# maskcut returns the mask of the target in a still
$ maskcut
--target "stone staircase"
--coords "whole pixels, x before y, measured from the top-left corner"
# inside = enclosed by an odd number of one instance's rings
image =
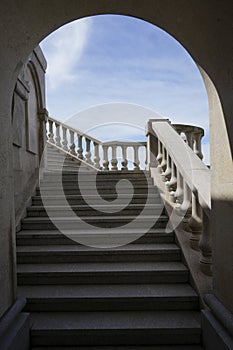
[[[46,212],[41,194],[41,187],[38,187],[27,212],[27,216],[22,220],[21,231],[17,233],[18,296],[27,298],[26,310],[31,313],[31,349],[36,350],[60,349],[99,350],[128,350],[158,349],[169,350],[201,350],[201,331],[199,307],[199,298],[189,283],[189,271],[183,262],[180,249],[175,242],[174,233],[164,233],[168,219],[162,205],[158,190],[153,184],[149,174],[142,171],[106,172],[98,172],[96,179],[99,196],[107,202],[103,203],[92,193],[91,182],[91,171],[85,166],[80,168],[80,164],[68,157],[64,161],[62,153],[50,146],[48,150],[47,166],[42,179],[43,191],[46,195],[46,204],[56,221],[63,223],[68,235],[60,232]],[[127,178],[133,185],[134,192],[129,204],[123,210],[119,204],[114,204],[117,197],[116,184],[119,180]],[[77,217],[82,218],[80,225],[76,226],[69,211],[64,207],[61,195],[56,186],[61,167],[63,189],[68,203]],[[121,197],[122,203],[127,203],[131,193],[126,182]],[[82,172],[82,187],[85,191],[85,197],[77,185],[77,171]],[[129,229],[126,225],[139,215],[142,219]],[[151,226],[147,233],[139,237],[147,225]],[[132,242],[126,245],[121,245],[127,236]],[[90,207],[86,202],[87,198],[96,208]],[[111,242],[118,242],[118,247],[111,247]],[[83,240],[89,242],[88,246],[80,244]],[[110,206],[112,212],[106,212]]]

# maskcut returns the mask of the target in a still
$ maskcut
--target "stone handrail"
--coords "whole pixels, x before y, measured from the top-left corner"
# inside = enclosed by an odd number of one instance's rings
[[[133,149],[133,156],[132,160],[133,166],[133,170],[146,169],[140,164],[139,157],[139,149],[142,148],[146,158],[146,152],[147,142],[127,142],[119,141],[103,142],[72,127],[58,120],[51,117],[46,117],[47,141],[69,154],[70,157],[76,158],[83,163],[94,168],[99,171],[107,171],[132,170],[128,168],[129,158],[128,160],[127,151],[129,148]],[[123,159],[118,162],[118,158]]]
[[[164,182],[167,194],[166,199],[174,209],[177,215],[183,216],[191,231],[190,245],[193,249],[201,251],[200,265],[202,271],[209,276],[211,272],[212,250],[211,245],[212,242],[209,221],[211,205],[210,190],[210,171],[206,165],[200,160],[200,151],[198,157],[196,152],[178,135],[176,126],[173,126],[167,119],[149,120],[147,129],[148,143],[148,157],[150,169],[155,167],[161,175]],[[201,130],[196,129],[190,126],[190,130],[194,130],[201,134]],[[188,130],[187,125],[183,130]]]

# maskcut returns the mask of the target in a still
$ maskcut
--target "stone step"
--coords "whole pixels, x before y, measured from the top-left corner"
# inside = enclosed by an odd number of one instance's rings
[[[113,204],[116,199],[117,199],[117,195],[106,194],[101,196],[91,195],[92,194],[86,195],[85,193],[85,200],[82,195],[67,195],[66,198],[70,205],[74,204],[75,205],[86,204],[86,200],[89,203],[93,203],[93,205],[98,204],[103,200],[105,200],[107,205],[108,203]],[[150,204],[157,203],[162,203],[158,193],[152,195],[148,194],[148,196],[145,194],[134,194],[130,201],[130,204],[142,204],[146,203]],[[59,205],[60,201],[64,201],[64,196],[54,194],[56,195],[44,196],[42,197],[45,198],[47,204],[52,205]],[[32,205],[41,205],[43,204],[41,196],[32,196]],[[127,203],[128,205],[129,199],[129,194],[121,194],[121,204]]]
[[[158,216],[152,215],[153,216],[146,215],[148,216],[139,215],[137,220],[135,220],[135,216],[106,216],[108,215],[100,217],[96,216],[84,216],[80,218],[77,216],[71,219],[70,217],[38,217],[27,217],[23,219],[21,225],[22,229],[35,229],[42,230],[53,229],[57,229],[56,224],[59,228],[75,230],[80,230],[90,228],[90,225],[93,225],[93,229],[98,228],[118,228],[126,225],[130,223],[132,228],[139,228],[148,230],[153,227],[154,228],[165,228],[168,221],[167,216],[163,215]],[[54,219],[52,223],[50,219]]]
[[[197,345],[177,345],[179,346],[173,345],[167,345],[158,346],[160,345],[148,346],[140,346],[134,345],[136,346],[97,346],[91,347],[93,346],[77,347],[66,347],[67,346],[62,347],[56,346],[56,348],[52,347],[34,347],[30,349],[32,350],[203,350],[205,349],[201,346]]]
[[[64,176],[72,174],[77,174],[81,172],[85,174],[91,172],[89,171],[93,171],[93,168],[92,168],[85,166],[79,167],[79,166],[77,167],[73,167],[63,168],[62,171],[62,175]],[[53,168],[55,167],[50,167],[45,169],[46,173],[51,174],[61,174],[61,167]]]
[[[80,171],[79,168],[80,170],[80,165],[78,164],[73,164],[72,166],[70,165],[64,165],[61,167],[62,166],[52,165],[47,165],[46,169],[48,170],[46,171],[50,171],[55,172],[55,171],[59,172],[63,171],[61,172],[75,172]],[[86,166],[85,171],[89,170],[88,169]]]
[[[17,263],[64,263],[87,262],[111,262],[118,261],[116,262],[150,261],[180,261],[180,248],[175,244],[131,244],[120,247],[112,248],[95,248],[76,244],[78,245],[62,245],[36,246],[21,246],[17,247]]]
[[[106,179],[106,181],[110,181],[113,180],[118,181],[122,179],[126,179],[130,181],[133,180],[147,180],[151,179],[150,174],[146,171],[116,171],[118,172],[110,171],[101,171],[97,172],[90,170],[85,172],[83,171],[80,177],[81,179],[85,176],[88,179],[93,178],[93,174],[97,179]],[[59,178],[60,174],[48,172],[45,170],[43,174],[43,179],[46,180],[50,180],[55,181]],[[76,172],[74,173],[63,174],[63,179],[76,180],[78,179],[79,175],[80,174]],[[80,171],[82,168],[81,166]]]
[[[90,346],[97,345],[101,346],[106,345],[137,345],[188,344],[200,344],[201,338],[201,329],[199,313],[192,311],[121,311],[115,312],[74,312],[62,313],[58,312],[54,313],[33,313],[32,318],[31,341],[32,346],[56,346],[57,344],[67,346]]]
[[[153,185],[153,179],[151,178],[146,177],[142,176],[138,177],[128,177],[124,176],[120,177],[114,176],[108,177],[101,174],[102,175],[93,176],[91,173],[90,175],[84,174],[78,175],[74,176],[62,176],[62,179],[63,183],[70,183],[85,182],[87,183],[94,182],[98,184],[107,184],[105,183],[115,184],[119,182],[120,181],[125,181],[130,182],[134,184],[148,184]],[[43,179],[43,183],[47,184],[55,183],[58,181],[60,181],[60,177],[56,176],[46,177],[44,175]]]
[[[128,188],[129,186],[138,187],[142,186],[145,188],[149,187],[154,186],[153,183],[152,179],[130,179],[132,180],[124,179],[120,180],[110,179],[96,178],[98,179],[89,177],[86,181],[86,179],[69,179],[65,178],[55,179],[43,179],[40,184],[40,186],[48,187],[52,187],[58,183],[62,183],[64,187],[65,185],[72,186],[76,186],[76,187],[81,185],[83,187],[91,186],[92,188],[96,188],[97,186],[97,189],[101,188],[104,186],[108,187],[113,188],[120,185],[120,186],[124,188]]]
[[[18,297],[27,297],[27,303],[25,311],[30,312],[53,311],[57,312],[62,311],[98,311],[143,310],[193,310],[198,309],[199,301],[196,292],[187,284],[126,284],[122,285],[116,284],[114,285],[64,285],[20,286],[18,288]]]
[[[48,154],[46,160],[46,165],[51,164],[69,164],[73,165],[74,164],[80,164],[80,161],[75,159],[73,159],[70,157],[63,156],[51,155]]]
[[[78,160],[74,160],[67,158],[63,157],[59,158],[47,157],[46,164],[46,168],[50,166],[55,166],[62,167],[63,165],[78,166],[79,168],[80,164],[80,161]]]
[[[130,284],[141,283],[184,283],[188,282],[188,270],[182,263],[178,262],[109,262],[105,263],[80,263],[40,264],[18,264],[18,285],[22,285],[67,284],[116,284],[124,283]]]
[[[91,195],[93,194],[93,190],[94,189],[89,186],[83,186],[82,189],[82,193],[80,190],[78,186],[76,185],[68,185],[64,184],[61,186],[57,186],[59,185],[55,184],[52,186],[46,186],[42,185],[42,190],[47,193],[45,194],[48,195],[60,195],[64,193],[67,195],[78,195],[82,194],[86,196],[87,195]],[[133,194],[131,188],[126,188],[122,189],[122,194],[127,194],[131,196],[132,198],[134,195],[141,194],[145,194],[149,193],[150,195],[157,194],[158,194],[158,190],[155,186],[151,187],[146,185],[142,185],[138,186],[133,187]],[[101,196],[106,194],[111,195],[117,194],[115,186],[108,186],[110,187],[104,186],[98,186],[98,191],[100,195]],[[36,187],[36,194],[40,196],[40,187]],[[62,191],[63,193],[60,192]]]
[[[82,171],[82,175],[93,176],[93,173],[98,175],[96,176],[101,177],[103,177],[109,179],[109,178],[118,179],[124,178],[131,179],[143,177],[144,178],[150,178],[150,172],[146,170],[131,170],[125,171],[127,170],[120,171],[122,170],[114,171],[111,170],[107,171],[96,171],[93,169],[87,168],[89,169],[85,172],[84,170],[84,174]],[[58,176],[58,172],[54,172],[54,175],[51,171],[47,172],[46,168],[43,174],[43,178],[49,177],[56,177]],[[72,173],[65,174],[64,172],[63,177],[68,177],[68,178],[72,177],[76,178],[78,175],[76,171],[72,174]],[[80,169],[81,171],[82,169],[86,167],[81,166]]]
[[[127,192],[128,188],[131,192],[131,190],[133,184],[133,189],[144,189],[146,194],[151,191],[153,192],[151,193],[158,193],[158,189],[155,186],[142,181],[140,182],[134,181],[129,183],[129,181],[123,180],[120,184],[121,190],[127,191],[126,192],[123,193],[129,193]],[[117,185],[119,182],[108,181],[108,182],[104,181],[100,182],[95,186],[91,185],[87,182],[83,181],[81,185],[82,190],[83,189],[87,189],[91,188],[92,191],[97,187],[97,190],[110,190],[117,189]],[[70,181],[66,181],[62,182],[63,188],[72,188],[76,189],[80,187],[78,181],[72,181],[74,180]],[[41,182],[39,187],[49,188],[59,188],[61,184],[54,182],[44,181],[42,182]]]
[[[126,235],[133,243],[141,244],[174,243],[174,236],[173,232],[167,233],[162,229],[155,229],[145,234],[139,230],[131,231],[133,230],[123,230],[120,232],[119,230],[111,231],[111,233],[105,233],[101,230],[92,232],[94,231],[86,230],[88,231],[68,232],[66,235],[56,230],[23,230],[17,233],[16,239],[17,241],[17,246],[27,245],[47,245],[52,244],[59,245],[59,244],[63,245],[78,244],[75,242],[81,242],[85,239],[89,242],[94,244],[97,240],[100,244],[108,242],[109,240],[113,241],[117,240],[120,244],[125,242]],[[141,238],[135,240],[135,234]],[[73,237],[73,241],[71,237]]]
[[[166,215],[164,206],[157,204],[147,204],[143,205],[139,204],[131,204],[125,207],[124,208],[123,204],[117,205],[110,204],[106,205],[100,205],[96,204],[95,207],[88,205],[81,205],[77,206],[73,205],[72,206],[67,203],[67,206],[61,205],[51,206],[47,205],[47,203],[45,200],[46,209],[42,206],[32,206],[27,209],[27,217],[38,217],[57,216],[73,216],[75,212],[76,216],[117,216],[121,215],[125,216],[132,215],[138,216],[143,210],[143,215],[153,215],[157,216],[161,214]],[[112,213],[108,212],[109,210],[113,211]]]

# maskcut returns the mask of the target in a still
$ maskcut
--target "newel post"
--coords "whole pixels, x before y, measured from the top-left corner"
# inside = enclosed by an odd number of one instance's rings
[[[160,149],[161,145],[159,140],[156,134],[156,124],[155,127],[155,131],[153,128],[153,123],[160,122],[165,122],[170,123],[169,119],[149,119],[147,123],[145,132],[147,137],[147,166],[149,170],[152,167],[157,167],[159,163],[158,155],[162,150]]]
[[[156,158],[158,154],[158,140],[155,134],[152,129],[152,120],[150,119],[147,123],[146,129],[147,145],[147,166],[149,170],[152,167],[157,167],[158,162],[157,162]]]

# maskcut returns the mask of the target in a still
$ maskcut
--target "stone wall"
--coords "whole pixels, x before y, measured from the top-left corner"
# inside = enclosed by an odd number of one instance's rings
[[[12,121],[13,155],[14,183],[15,209],[15,213],[16,225],[18,225],[22,216],[26,208],[27,203],[30,198],[38,180],[38,171],[40,162],[41,150],[43,139],[40,134],[41,121],[39,117],[40,113],[45,108],[45,78],[46,62],[39,45],[32,53],[23,67],[18,77],[13,95],[12,104]]]

